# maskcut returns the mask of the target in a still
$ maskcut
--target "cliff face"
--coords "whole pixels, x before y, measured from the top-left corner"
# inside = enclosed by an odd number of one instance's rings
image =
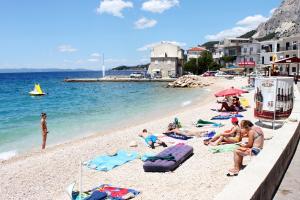
[[[266,22],[259,25],[257,29],[257,33],[252,37],[256,38],[262,38],[270,34],[276,33],[276,37],[286,37],[298,34],[300,34],[300,0],[284,0],[278,9],[276,9],[271,18]]]

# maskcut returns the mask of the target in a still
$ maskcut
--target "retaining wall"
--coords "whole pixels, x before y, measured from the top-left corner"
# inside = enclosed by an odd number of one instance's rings
[[[244,170],[241,171],[237,177],[233,177],[232,181],[223,189],[223,191],[216,196],[215,200],[225,200],[232,199],[230,200],[259,199],[267,200],[273,198],[292,159],[297,147],[300,137],[300,93],[295,85],[295,98],[293,111],[290,117],[298,119],[298,122],[291,122],[287,121],[283,126],[283,127],[275,131],[273,137],[264,148],[258,156],[252,157],[251,161]]]

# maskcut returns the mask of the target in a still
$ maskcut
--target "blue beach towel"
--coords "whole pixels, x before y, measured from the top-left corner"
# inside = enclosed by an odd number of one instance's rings
[[[240,114],[230,114],[228,115],[218,115],[211,118],[211,120],[226,120],[236,117],[240,118],[245,116],[242,115]]]
[[[192,138],[194,137],[191,137],[184,135],[173,132],[169,132],[171,133],[162,133],[169,137],[180,140],[187,140]]]
[[[203,140],[209,140],[213,138],[215,136],[216,132],[214,131],[212,131],[204,135],[203,136]]]
[[[123,150],[119,150],[116,155],[112,156],[100,156],[93,159],[87,162],[86,166],[89,168],[94,169],[100,171],[109,171],[116,167],[124,164],[137,158],[138,158],[138,153],[133,151],[131,152],[127,152]]]

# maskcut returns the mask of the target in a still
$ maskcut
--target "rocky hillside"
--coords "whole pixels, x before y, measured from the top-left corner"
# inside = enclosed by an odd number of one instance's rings
[[[269,35],[273,35],[277,37],[286,37],[298,34],[300,34],[300,0],[283,0],[279,8],[275,10],[272,17],[266,22],[259,25],[257,29],[257,33],[252,37],[256,38],[261,38],[266,37]]]

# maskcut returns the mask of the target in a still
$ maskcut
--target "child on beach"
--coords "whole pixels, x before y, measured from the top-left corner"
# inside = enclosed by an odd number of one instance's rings
[[[46,119],[47,117],[46,113],[41,113],[41,121],[42,137],[42,149],[45,149],[46,145],[47,135],[48,134],[47,125]]]
[[[233,118],[232,117],[231,122],[233,126],[231,129],[224,132],[220,134],[215,135],[211,140],[205,141],[204,142],[205,145],[207,145],[209,144],[213,146],[216,146],[222,143],[222,142],[225,143],[229,144],[233,143],[237,143],[241,141],[241,130],[239,126],[239,123],[237,118]]]
[[[139,134],[140,137],[144,138],[146,143],[153,149],[155,148],[154,144],[156,143],[162,145],[163,147],[167,147],[167,145],[163,142],[158,139],[157,136],[154,135],[149,133],[147,130],[148,129],[143,129],[142,133]]]

